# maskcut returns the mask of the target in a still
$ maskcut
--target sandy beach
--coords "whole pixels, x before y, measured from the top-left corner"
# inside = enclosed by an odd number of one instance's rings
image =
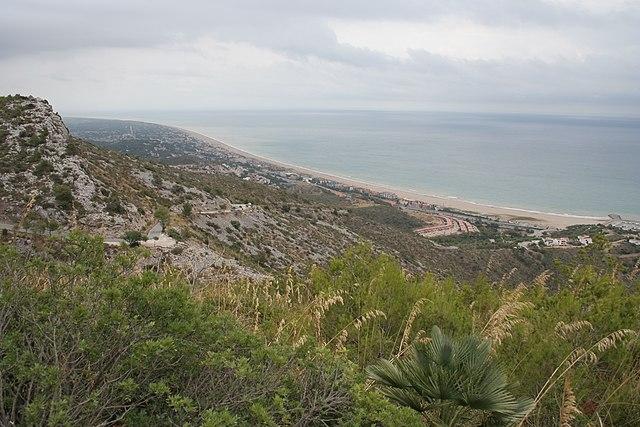
[[[286,169],[320,178],[331,180],[355,187],[365,188],[377,192],[392,192],[405,199],[412,200],[417,200],[427,203],[458,210],[492,217],[505,221],[512,221],[524,224],[534,224],[540,226],[552,228],[564,228],[571,225],[582,224],[594,224],[606,222],[610,219],[605,217],[585,216],[544,212],[476,203],[456,198],[427,194],[415,191],[397,188],[385,185],[327,173],[320,171],[271,159],[250,153],[216,139],[189,129],[177,128],[204,142],[239,155]]]

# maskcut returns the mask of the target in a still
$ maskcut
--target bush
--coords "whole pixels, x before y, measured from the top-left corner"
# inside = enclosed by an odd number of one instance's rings
[[[140,241],[146,240],[146,238],[140,231],[134,230],[129,230],[124,233],[123,238],[129,245],[129,246],[134,247],[139,245]]]
[[[117,214],[124,214],[125,210],[120,201],[115,195],[112,195],[106,200],[105,205],[105,211],[112,215]]]
[[[69,140],[65,149],[65,154],[68,156],[72,156],[76,155],[80,153],[80,148],[78,143],[72,140]]]
[[[183,236],[182,235],[177,229],[173,228],[172,228],[167,231],[167,235],[177,241],[181,241],[183,240]]]
[[[71,189],[68,185],[64,184],[53,184],[53,191],[54,197],[59,208],[68,211],[72,209],[74,200],[73,193]]]
[[[46,128],[41,130],[38,134],[35,134],[31,135],[27,143],[30,146],[36,147],[45,143],[48,135],[48,131]]]
[[[164,206],[159,206],[154,212],[154,216],[161,224],[163,232],[164,232],[170,221],[170,213],[169,209]]]
[[[188,202],[184,202],[182,206],[182,212],[183,216],[187,217],[191,217],[193,209],[192,205]]]
[[[310,344],[296,347],[275,343],[267,346],[264,339],[247,331],[234,320],[219,313],[217,306],[206,299],[193,297],[186,283],[175,276],[147,272],[128,274],[136,258],[126,252],[111,262],[104,257],[102,240],[73,232],[65,244],[51,243],[46,256],[30,258],[5,245],[0,245],[0,318],[2,322],[0,369],[2,393],[0,420],[1,425],[222,425],[336,425],[420,425],[420,420],[408,411],[393,406],[375,392],[365,391],[363,380],[350,363]]]
[[[37,176],[41,176],[49,173],[53,171],[53,165],[48,161],[44,159],[42,159],[36,166],[34,170],[34,174]]]

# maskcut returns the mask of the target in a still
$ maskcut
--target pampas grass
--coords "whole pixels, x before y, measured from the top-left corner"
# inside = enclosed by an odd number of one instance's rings
[[[566,340],[571,335],[573,335],[583,329],[593,330],[593,326],[590,322],[583,320],[580,320],[569,323],[566,323],[562,321],[558,322],[555,327],[555,332],[557,336],[561,338]]]
[[[574,348],[560,363],[556,368],[540,390],[534,401],[534,407],[537,406],[544,397],[561,379],[565,378],[578,363],[586,365],[592,365],[598,362],[600,354],[608,350],[614,348],[625,340],[630,338],[634,338],[638,336],[638,332],[630,329],[620,329],[606,335],[587,348],[583,347]],[[522,421],[520,425],[525,421],[526,417]]]
[[[564,382],[562,403],[561,405],[559,417],[559,423],[560,427],[572,427],[572,422],[575,418],[575,417],[581,413],[576,404],[576,399],[575,395],[571,386],[571,381],[569,376],[567,376]]]
[[[405,344],[407,344],[411,331],[414,322],[418,315],[421,313],[424,306],[429,300],[425,298],[420,298],[422,299],[417,300],[412,309],[407,319],[396,357],[399,357],[405,350]]]
[[[485,338],[491,340],[493,347],[499,346],[504,340],[512,336],[512,330],[517,325],[526,322],[522,317],[522,312],[527,309],[533,308],[533,304],[526,301],[520,301],[526,288],[521,284],[512,291],[507,292],[503,298],[502,304],[491,316],[481,331],[481,335]]]

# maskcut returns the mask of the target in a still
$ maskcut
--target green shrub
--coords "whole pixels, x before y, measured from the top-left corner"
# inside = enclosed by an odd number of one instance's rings
[[[122,238],[130,245],[128,246],[134,247],[139,245],[140,241],[146,240],[146,238],[140,231],[136,230],[129,230],[124,233],[124,234]]]
[[[188,217],[186,218],[191,217],[193,210],[193,206],[188,202],[184,202],[182,206],[182,212],[183,216]]]
[[[48,135],[48,131],[45,127],[37,134],[32,134],[29,139],[27,143],[29,146],[36,147],[41,145],[45,143]]]
[[[37,176],[42,176],[49,173],[53,171],[53,166],[50,162],[45,159],[42,159],[36,166],[34,170],[34,174]]]
[[[183,240],[183,236],[182,235],[177,229],[173,228],[172,228],[167,231],[167,235],[177,241],[181,241]]]
[[[159,206],[154,212],[154,216],[161,224],[163,232],[169,224],[170,220],[170,213],[169,209],[164,206]]]
[[[220,314],[217,306],[206,299],[193,297],[186,283],[176,276],[145,272],[127,275],[136,260],[132,252],[125,252],[111,261],[105,257],[101,240],[73,232],[65,243],[51,243],[45,256],[21,255],[10,246],[0,244],[0,312],[3,326],[0,338],[0,369],[2,393],[0,420],[1,425],[233,425],[373,425],[420,425],[420,419],[406,410],[395,407],[372,391],[365,391],[363,379],[349,362],[309,343],[297,348],[283,344],[266,344],[263,338],[248,331],[231,318]]]
[[[64,184],[53,184],[53,191],[54,197],[58,206],[63,210],[68,211],[72,209],[74,199],[72,189],[68,185]]]
[[[118,197],[114,195],[112,195],[106,200],[105,205],[105,211],[112,215],[117,214],[124,214],[125,210],[120,201]]]

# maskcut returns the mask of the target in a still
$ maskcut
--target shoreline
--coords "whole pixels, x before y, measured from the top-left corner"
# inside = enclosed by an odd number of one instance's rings
[[[530,224],[543,227],[556,228],[565,228],[570,225],[587,224],[600,224],[608,222],[611,218],[603,217],[546,212],[540,211],[478,203],[454,197],[428,194],[413,190],[407,190],[383,184],[370,182],[350,177],[346,177],[272,159],[251,153],[219,140],[191,129],[169,126],[182,131],[203,142],[226,150],[230,152],[244,157],[315,177],[331,180],[350,186],[363,188],[376,192],[391,192],[403,199],[418,201],[460,211],[464,213],[469,213],[496,218],[502,221],[508,221],[517,222],[523,225]]]

